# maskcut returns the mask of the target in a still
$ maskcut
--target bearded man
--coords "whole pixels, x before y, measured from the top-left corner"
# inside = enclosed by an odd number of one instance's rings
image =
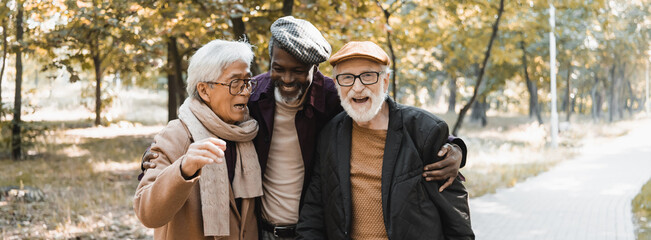
[[[317,136],[329,120],[342,111],[334,81],[320,72],[317,66],[330,58],[331,46],[316,27],[310,22],[290,16],[286,16],[276,20],[270,27],[271,37],[269,42],[270,62],[270,71],[254,77],[257,85],[247,104],[251,117],[259,123],[259,131],[253,142],[257,153],[262,174],[263,195],[256,206],[261,239],[283,240],[296,238],[295,230],[306,189],[310,184]],[[436,191],[441,191],[451,184],[458,175],[459,168],[465,166],[466,154],[466,146],[460,138],[449,137],[448,144],[436,146],[436,152],[445,159],[422,167],[417,174],[427,181],[446,181]],[[142,168],[144,169],[156,167],[148,161],[158,156],[156,151],[144,154]],[[226,149],[231,149],[235,146],[227,144]]]
[[[467,192],[458,177],[442,192],[437,191],[444,181],[426,181],[421,176],[421,169],[426,165],[443,159],[435,153],[446,143],[449,135],[447,125],[443,120],[424,110],[395,103],[387,94],[390,71],[390,61],[386,52],[374,43],[367,42],[350,42],[330,58],[337,90],[344,112],[337,115],[325,126],[318,140],[314,162],[315,168],[307,191],[297,227],[298,239],[475,239],[470,223]]]

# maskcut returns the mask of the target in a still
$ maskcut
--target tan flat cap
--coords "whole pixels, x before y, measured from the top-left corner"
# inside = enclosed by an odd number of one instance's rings
[[[389,57],[385,51],[380,47],[374,43],[369,41],[351,41],[344,45],[340,50],[330,57],[329,61],[332,66],[334,66],[343,61],[348,60],[354,58],[362,58],[377,62],[383,65],[390,65],[390,61]]]

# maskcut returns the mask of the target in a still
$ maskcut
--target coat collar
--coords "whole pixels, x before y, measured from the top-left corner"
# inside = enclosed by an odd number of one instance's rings
[[[398,160],[398,155],[402,146],[403,133],[402,131],[403,123],[401,106],[396,103],[388,96],[386,101],[389,108],[389,120],[383,160],[381,184],[382,198],[382,205],[384,212],[388,212],[390,201],[389,197],[394,176],[394,170]],[[384,214],[384,222],[387,223],[389,218],[388,214]]]

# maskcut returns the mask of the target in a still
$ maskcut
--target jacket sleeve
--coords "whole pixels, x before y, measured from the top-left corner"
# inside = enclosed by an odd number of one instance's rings
[[[298,222],[296,231],[298,235],[296,239],[308,239],[310,240],[325,239],[326,235],[325,230],[324,213],[321,186],[321,168],[322,170],[318,144],[317,146],[317,151],[314,158],[314,167],[311,179],[311,182],[307,190],[303,205],[300,211],[299,222]]]
[[[444,233],[446,239],[474,239],[474,234],[471,227],[468,202],[468,194],[459,177],[457,177],[451,185],[442,192],[438,192],[438,186],[444,182],[432,182],[422,181],[426,186],[430,200],[436,205],[439,212]],[[425,161],[431,161],[430,159],[438,161],[443,159],[436,155],[441,146],[448,141],[448,125],[444,122],[440,122],[437,127],[433,128],[429,133],[423,146]]]
[[[181,164],[185,156],[184,154],[189,144],[189,139],[182,126],[176,126],[171,122],[160,134],[156,136],[150,151],[158,153],[158,158],[151,160],[156,164],[156,168],[146,170],[144,176],[137,189],[134,199],[134,209],[137,216],[146,227],[153,228],[157,228],[165,225],[172,219],[185,203],[191,192],[192,188],[198,181],[199,177],[187,180],[181,175]],[[170,159],[173,155],[182,156],[177,159]],[[184,136],[187,139],[179,139]],[[175,124],[182,124],[179,121]]]

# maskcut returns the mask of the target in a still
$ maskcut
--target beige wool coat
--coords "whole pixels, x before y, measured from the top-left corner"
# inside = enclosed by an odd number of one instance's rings
[[[151,162],[156,163],[156,168],[148,169],[137,188],[134,200],[134,209],[137,216],[146,227],[154,228],[154,239],[217,239],[212,237],[204,237],[199,178],[201,174],[193,179],[185,180],[181,174],[180,164],[192,141],[189,129],[178,119],[169,122],[167,126],[154,138],[154,143],[150,151],[158,153],[158,157]],[[257,223],[254,212],[255,203],[254,198],[242,199],[241,208],[241,214],[237,209],[232,189],[230,189],[230,212],[224,214],[229,214],[230,236],[218,239],[254,240],[258,238]]]

